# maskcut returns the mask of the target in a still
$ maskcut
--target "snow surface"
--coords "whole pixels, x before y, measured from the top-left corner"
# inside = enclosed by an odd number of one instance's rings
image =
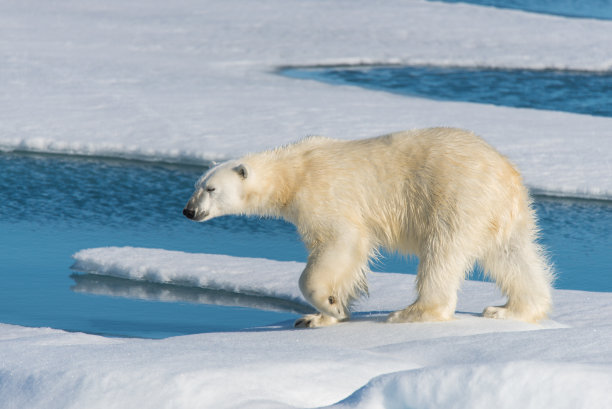
[[[612,69],[612,21],[571,19],[467,5],[394,0],[385,1],[337,0],[322,2],[289,0],[217,1],[22,0],[0,2],[0,149],[51,152],[185,162],[228,158],[292,141],[310,133],[355,139],[402,129],[444,125],[473,129],[517,163],[532,189],[561,195],[612,199],[612,119],[555,112],[425,100],[360,89],[284,78],[275,71],[285,65],[396,63],[608,71]],[[328,328],[295,331],[289,323],[231,333],[204,334],[157,340],[114,339],[50,329],[0,325],[0,408],[188,408],[201,407],[272,408],[330,406],[343,407],[612,408],[612,294],[555,290],[552,319],[539,325],[483,319],[477,315],[486,306],[504,301],[491,284],[467,281],[463,287],[455,322],[383,325],[386,312],[406,306],[414,296],[412,275],[372,274],[371,297],[356,306],[355,320]],[[82,270],[174,284],[219,288],[304,305],[296,286],[300,264],[151,250],[110,248],[84,251],[76,255]]]
[[[293,141],[311,133],[341,138],[360,138],[399,130],[433,126],[456,126],[474,130],[517,163],[529,186],[544,193],[612,199],[612,118],[464,103],[442,102],[394,95],[348,86],[333,86],[312,81],[284,78],[275,72],[284,65],[395,63],[603,71],[612,70],[612,21],[573,19],[469,5],[396,0],[387,1],[341,0],[322,2],[279,0],[176,1],[66,0],[59,2],[26,0],[0,3],[0,77],[3,81],[0,96],[0,149],[54,152],[185,162],[227,158]]]
[[[612,403],[612,294],[558,290],[554,292],[555,310],[550,319],[539,325],[481,318],[478,313],[487,305],[503,301],[491,283],[466,281],[462,287],[456,320],[447,323],[383,324],[387,312],[404,306],[414,298],[414,275],[379,273],[370,275],[370,297],[356,306],[353,320],[336,326],[311,330],[295,330],[290,322],[233,333],[202,334],[157,340],[116,339],[47,329],[33,329],[0,324],[0,406],[8,408],[119,408],[146,407],[276,408],[328,406],[346,408],[442,407],[447,408],[608,408]],[[75,270],[138,280],[225,289],[300,302],[297,280],[302,264],[250,258],[240,258],[131,247],[87,249],[75,254]]]

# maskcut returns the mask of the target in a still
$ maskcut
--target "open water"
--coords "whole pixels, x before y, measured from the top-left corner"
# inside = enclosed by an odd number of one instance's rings
[[[523,108],[530,108],[551,110],[610,117],[612,113],[612,72],[594,72],[546,70],[472,68],[423,66],[368,66],[364,67],[338,67],[288,68],[281,71],[285,76],[301,79],[311,79],[334,84],[348,84],[406,95],[441,100],[472,102]]]
[[[300,312],[299,307],[268,301],[270,310],[202,304],[194,300],[228,298],[241,305],[234,295],[167,285],[147,285],[119,279],[107,279],[78,274],[70,270],[71,256],[80,249],[105,246],[131,246],[287,260],[305,261],[306,253],[293,226],[278,220],[237,217],[224,217],[200,224],[185,219],[180,212],[204,168],[92,158],[11,153],[0,154],[0,281],[0,322],[29,326],[42,326],[114,336],[132,336],[153,338],[212,331],[230,331],[294,320]],[[610,249],[612,245],[612,203],[538,197],[535,203],[543,231],[542,240],[548,247],[559,272],[557,287],[593,291],[612,291],[612,275]],[[388,255],[374,270],[415,273],[417,261]],[[169,292],[184,302],[164,302],[103,295],[107,293],[129,294],[135,286],[142,293]]]

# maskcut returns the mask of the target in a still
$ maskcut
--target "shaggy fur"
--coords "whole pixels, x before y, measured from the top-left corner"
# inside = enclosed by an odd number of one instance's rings
[[[296,326],[322,326],[348,319],[350,303],[367,291],[366,278],[369,262],[381,248],[417,256],[420,260],[417,277],[418,298],[411,306],[388,315],[388,322],[436,321],[449,320],[454,316],[459,286],[468,271],[477,261],[500,288],[508,300],[505,306],[485,308],[484,316],[496,318],[510,318],[534,322],[545,317],[551,306],[551,287],[553,272],[537,240],[538,232],[529,196],[518,172],[507,159],[474,134],[456,129],[435,128],[395,133],[375,138],[352,141],[315,137],[269,151],[249,155],[213,168],[200,179],[184,213],[193,220],[202,221],[225,214],[244,214],[282,217],[296,226],[309,252],[308,263],[298,282],[303,295],[320,313],[306,316],[296,321]]]

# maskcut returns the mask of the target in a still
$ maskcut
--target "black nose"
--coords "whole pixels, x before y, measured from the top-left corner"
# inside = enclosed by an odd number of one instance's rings
[[[183,210],[183,215],[188,218],[191,219],[193,219],[195,216],[196,211],[191,209],[185,208]]]

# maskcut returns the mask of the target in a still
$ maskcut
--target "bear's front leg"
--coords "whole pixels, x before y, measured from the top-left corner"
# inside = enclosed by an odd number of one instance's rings
[[[327,315],[320,313],[314,314],[307,314],[295,321],[294,326],[297,328],[310,328],[327,326],[335,324],[341,321],[337,318]],[[348,319],[348,317],[344,320]]]
[[[349,319],[349,303],[365,289],[365,272],[367,268],[367,261],[368,249],[356,235],[344,235],[332,243],[317,246],[309,256],[307,265],[299,280],[300,289],[305,299],[317,309],[319,313],[306,315],[295,322],[295,327],[316,327],[332,325]]]

